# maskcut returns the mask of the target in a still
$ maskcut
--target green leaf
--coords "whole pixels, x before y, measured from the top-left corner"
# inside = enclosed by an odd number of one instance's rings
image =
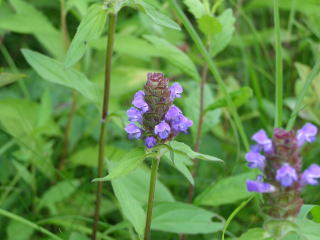
[[[251,88],[249,87],[243,87],[238,90],[231,92],[230,94],[234,103],[236,107],[239,107],[244,104],[253,96],[253,92]],[[219,108],[226,107],[227,107],[227,102],[225,97],[215,101],[215,102],[209,105],[205,108],[205,112],[211,111]]]
[[[252,228],[254,229],[249,229],[246,233],[242,234],[240,238],[236,239],[239,240],[265,240],[270,239],[270,236],[264,229],[260,228]]]
[[[320,222],[320,206],[316,206],[312,208],[311,213],[314,221],[318,222],[319,224]]]
[[[210,39],[216,34],[222,31],[222,26],[220,22],[215,17],[208,15],[203,15],[202,17],[198,19],[198,24],[201,31]]]
[[[305,239],[310,240],[319,240],[320,232],[320,224],[312,221],[310,220],[305,219],[303,220],[299,220],[297,223],[299,228],[299,232]]]
[[[256,174],[257,173],[251,172],[245,173],[225,178],[217,182],[210,186],[195,199],[195,203],[200,205],[211,206],[216,206],[233,203],[249,197],[254,193],[247,192],[246,185],[246,180],[255,178]]]
[[[62,181],[53,186],[48,190],[45,192],[41,198],[38,208],[40,209],[44,207],[50,207],[54,204],[58,202],[62,201],[68,198],[73,194],[74,194],[80,185],[80,181],[75,179],[74,180],[70,180]]]
[[[209,233],[216,232],[222,229],[223,224],[220,222],[213,222],[212,219],[215,215],[214,213],[190,204],[175,202],[168,203],[162,203],[156,204],[153,210],[152,229],[162,231],[175,233],[194,234],[204,233]]]
[[[0,75],[0,87],[2,87],[12,83],[16,81],[25,77],[25,75],[23,74],[11,73],[5,72],[1,72]]]
[[[21,33],[33,34],[40,43],[54,56],[59,59],[63,58],[64,52],[64,46],[60,32],[53,26],[46,16],[39,11],[26,1],[16,0],[10,0],[11,4],[15,10],[15,14],[10,13],[6,14],[0,14],[0,29],[4,29],[10,31]]]
[[[306,219],[309,213],[309,211],[310,213],[315,206],[316,208],[316,205],[307,204],[303,204],[297,217],[299,219]]]
[[[89,238],[84,235],[77,232],[72,232],[69,238],[69,240],[89,240]]]
[[[160,12],[160,11],[156,9],[151,5],[147,3],[142,0],[132,0],[128,2],[130,3],[132,7],[136,7],[140,10],[146,13],[146,15],[152,19],[156,24],[167,27],[173,29],[177,30],[181,30],[180,26],[175,22],[165,15]]]
[[[7,228],[7,233],[8,237],[7,240],[30,240],[34,232],[34,230],[33,228],[26,225],[17,221],[11,220]]]
[[[222,25],[222,31],[214,35],[212,39],[212,52],[213,56],[217,55],[220,52],[229,44],[232,38],[235,29],[234,24],[236,19],[235,18],[231,9],[226,9],[218,18],[219,21]]]
[[[194,64],[186,54],[182,51],[167,41],[167,40],[157,37],[158,36],[146,35],[143,37],[145,38],[154,45],[154,46],[158,51],[160,57],[164,58],[168,61],[173,65],[177,67],[182,71],[190,76],[195,80],[200,81],[200,76]]]
[[[171,145],[175,152],[181,153],[187,155],[189,158],[194,159],[198,159],[210,161],[222,161],[222,160],[213,156],[208,155],[199,153],[198,152],[194,152],[189,146],[181,142],[176,141],[172,141],[171,144]]]
[[[144,149],[138,148],[132,150],[125,155],[119,162],[116,167],[112,169],[108,175],[102,178],[97,178],[93,180],[93,182],[100,181],[107,181],[121,177],[126,175],[133,171],[141,165],[146,156]]]
[[[100,107],[101,94],[96,85],[88,80],[85,75],[75,70],[70,68],[66,68],[63,63],[57,61],[42,54],[26,49],[22,49],[22,52],[27,61],[42,78],[50,82],[56,83],[76,90],[89,100],[96,104]]]
[[[175,152],[175,161],[173,165],[173,163],[170,159],[170,157],[169,153],[167,153],[165,154],[166,158],[170,164],[186,177],[186,178],[190,183],[190,184],[194,185],[194,180],[192,175],[188,167],[188,166],[192,165],[192,161],[191,160],[188,156],[183,153]]]
[[[203,4],[200,0],[183,0],[184,4],[188,7],[189,12],[193,14],[195,18],[199,19],[200,18],[204,15],[206,14],[206,12],[205,8]]]
[[[65,67],[69,67],[73,65],[81,59],[85,52],[90,41],[94,40],[99,38],[103,30],[105,24],[107,13],[103,8],[101,4],[93,4],[88,10],[86,16],[82,20],[80,24],[68,50],[67,55],[65,61]]]
[[[30,185],[31,186],[32,186],[33,178],[31,174],[26,167],[27,166],[25,166],[21,164],[17,161],[15,161],[14,159],[13,164],[17,170],[18,175],[20,175],[24,181]]]

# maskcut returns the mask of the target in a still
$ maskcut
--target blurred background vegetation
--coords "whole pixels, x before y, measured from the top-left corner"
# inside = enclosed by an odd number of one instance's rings
[[[69,75],[58,75],[53,63],[44,74],[31,67],[20,49],[28,49],[39,52],[63,63],[69,45],[90,5],[101,1],[87,0],[0,0],[0,207],[47,229],[65,239],[77,240],[88,239],[94,209],[95,187],[91,180],[96,177],[97,145],[99,133],[100,108],[74,86],[81,73],[102,89],[104,76],[105,51],[107,27],[103,30],[102,35],[88,42],[84,57],[72,67],[77,73],[72,82]],[[121,159],[132,147],[141,146],[142,142],[128,140],[123,128],[126,121],[126,110],[130,107],[133,94],[144,86],[147,72],[163,72],[172,82],[177,81],[186,89],[182,98],[177,100],[177,104],[194,123],[189,135],[179,136],[177,140],[194,147],[199,117],[200,79],[206,76],[205,97],[205,115],[199,152],[222,158],[225,164],[200,162],[197,173],[194,205],[199,207],[196,213],[202,215],[216,213],[218,219],[215,229],[197,235],[196,229],[188,239],[219,239],[221,235],[221,224],[241,202],[249,197],[244,185],[245,179],[254,177],[254,173],[248,171],[243,156],[245,152],[223,95],[209,71],[206,63],[183,27],[180,31],[166,27],[150,19],[148,12],[126,7],[119,12],[116,33],[111,86],[110,110],[111,114],[107,132],[107,158],[114,161]],[[201,36],[233,97],[248,137],[261,128],[272,131],[274,118],[275,60],[272,0],[203,0],[206,18],[199,18],[199,5],[192,5],[198,1],[185,0],[180,2],[185,12]],[[280,0],[281,32],[284,62],[284,122],[286,122],[307,76],[319,54],[320,42],[320,0]],[[147,160],[145,166],[116,181],[105,183],[99,237],[103,239],[138,239],[131,220],[126,213],[132,210],[135,217],[139,215],[135,206],[145,208],[149,173]],[[188,169],[192,167],[192,161],[181,159],[179,166],[175,166],[166,158],[161,163],[156,201],[186,202],[189,184],[192,178]],[[204,223],[190,220],[195,212],[172,213],[168,210],[168,215],[163,215],[154,222],[153,240],[179,239],[177,233],[183,233],[197,224],[200,229],[206,229]],[[227,235],[234,240],[250,228],[262,226],[263,217],[258,196],[236,216],[229,226]],[[0,240],[52,239],[17,221],[0,215]],[[295,128],[299,128],[306,120],[320,126],[320,76],[317,76],[306,98]],[[168,1],[144,0],[151,6],[172,19],[180,25],[180,21]],[[319,162],[320,150],[319,140],[304,149],[303,154],[306,166],[313,162]],[[319,187],[305,189],[304,197],[306,204],[319,204],[320,196]],[[316,207],[312,212],[314,220],[320,222],[320,210]],[[167,209],[160,206],[155,211],[155,217]]]

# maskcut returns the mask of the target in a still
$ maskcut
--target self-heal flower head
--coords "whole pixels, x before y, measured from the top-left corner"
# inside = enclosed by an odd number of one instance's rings
[[[309,168],[304,171],[301,178],[301,183],[303,186],[308,184],[312,185],[316,185],[318,184],[318,180],[316,179],[320,178],[320,166],[316,164],[312,164]]]
[[[245,160],[246,159],[248,163],[248,167],[253,168],[260,168],[258,169],[263,170],[265,166],[265,156],[257,152],[251,151],[252,152],[248,152],[245,156]]]
[[[144,97],[145,95],[143,91],[138,91],[135,95],[133,100],[132,103],[136,108],[140,109],[142,113],[144,113],[148,111],[149,109],[149,107],[147,103],[145,102]]]
[[[133,123],[129,123],[126,127],[125,130],[128,134],[129,139],[134,139],[132,138],[138,139],[140,138],[142,134],[142,130]]]
[[[132,122],[141,122],[142,120],[142,112],[134,107],[131,107],[131,108],[127,110],[128,120]]]
[[[311,142],[315,141],[318,130],[316,126],[310,123],[306,123],[301,129],[297,131],[297,137],[298,145],[301,146],[306,142]]]
[[[151,136],[147,137],[146,136],[145,142],[145,146],[148,148],[153,148],[157,143],[157,141],[155,137]]]
[[[250,192],[266,193],[270,193],[276,191],[276,188],[272,185],[268,183],[264,182],[262,182],[262,177],[258,175],[257,180],[247,180],[246,182],[247,190]]]
[[[169,125],[169,124],[164,121],[161,122],[157,125],[155,126],[154,133],[160,137],[162,139],[166,139],[169,135],[171,131],[171,129]]]
[[[171,91],[170,98],[172,101],[176,98],[180,98],[183,91],[183,90],[182,86],[178,83],[174,83],[170,88],[170,93]]]
[[[283,166],[277,170],[276,175],[276,180],[280,182],[282,186],[287,187],[293,186],[292,185],[293,183],[298,180],[298,176],[296,170],[288,164],[283,164]]]
[[[258,144],[262,146],[265,152],[270,152],[272,149],[272,143],[271,139],[269,139],[265,131],[264,130],[260,130],[252,136],[252,140],[256,141]]]

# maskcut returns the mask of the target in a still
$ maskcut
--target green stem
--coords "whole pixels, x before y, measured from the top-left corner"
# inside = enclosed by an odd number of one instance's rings
[[[30,221],[15,214],[9,212],[5,210],[0,208],[0,215],[2,215],[11,219],[17,221],[30,227],[50,237],[55,240],[63,240],[63,239],[55,235],[49,231],[36,224],[35,224]]]
[[[152,215],[153,205],[154,199],[154,195],[156,186],[157,172],[160,160],[160,157],[158,157],[152,159],[151,174],[150,178],[149,193],[147,209],[147,213],[146,220],[144,236],[144,240],[149,240],[150,238],[150,234]]]
[[[195,43],[198,49],[204,58],[208,65],[209,70],[210,70],[217,82],[225,97],[226,97],[227,103],[231,112],[232,117],[233,117],[240,135],[243,143],[246,150],[249,151],[249,142],[243,127],[242,123],[238,114],[235,106],[224,82],[217,68],[210,55],[206,49],[202,41],[190,22],[183,12],[181,8],[175,0],[170,0],[174,9],[176,10],[177,14],[184,25],[190,36]]]
[[[107,123],[106,119],[108,115],[109,106],[110,86],[111,77],[112,61],[112,57],[114,41],[116,25],[116,19],[117,17],[115,13],[110,13],[109,16],[108,32],[107,43],[106,57],[105,68],[105,76],[104,95],[103,100],[102,115],[100,132],[99,145],[98,168],[98,178],[101,178],[103,175],[104,155],[105,145],[105,137],[106,123]],[[92,229],[92,240],[96,240],[96,236],[99,219],[100,211],[101,200],[102,190],[102,181],[97,181],[96,199],[95,212],[94,217],[94,221]]]
[[[283,103],[283,74],[282,55],[281,40],[280,23],[279,4],[278,0],[274,0],[274,23],[276,44],[275,48],[276,52],[276,102],[275,127],[281,127],[282,123]]]
[[[319,73],[320,71],[320,57],[318,57],[318,58],[313,69],[312,70],[309,75],[308,75],[302,90],[297,100],[293,110],[290,116],[287,126],[287,130],[291,130],[295,122],[295,120],[298,114],[301,109],[303,102],[304,98],[314,79]]]

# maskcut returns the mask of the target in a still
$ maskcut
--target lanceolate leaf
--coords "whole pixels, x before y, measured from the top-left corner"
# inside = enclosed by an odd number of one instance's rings
[[[202,17],[202,16],[206,14],[206,12],[205,8],[203,4],[200,0],[183,0],[184,4],[188,7],[189,12],[191,12],[194,16],[194,17],[198,19]]]
[[[75,70],[70,68],[66,68],[63,63],[60,62],[41,54],[27,49],[23,49],[22,52],[27,61],[42,78],[50,82],[56,83],[76,90],[89,100],[99,105],[101,100],[100,96],[101,94],[98,90],[97,86],[88,80],[85,75]]]
[[[107,12],[102,8],[102,5],[98,4],[93,4],[88,10],[87,15],[83,18],[72,41],[66,57],[65,62],[66,67],[69,67],[75,64],[84,54],[87,48],[88,43],[91,41],[99,38],[103,30],[105,24]]]
[[[102,178],[97,178],[92,181],[106,181],[114,179],[128,174],[137,168],[141,165],[146,156],[144,149],[140,148],[138,148],[132,150],[121,159],[119,161],[115,168],[113,168],[107,176]]]
[[[222,229],[223,225],[221,222],[213,222],[212,219],[215,215],[214,213],[190,204],[181,203],[177,202],[171,202],[169,203],[165,202],[157,204],[154,208],[153,213],[152,229],[157,230],[168,232],[177,233],[194,234],[205,233],[209,233],[216,232]]]
[[[0,75],[0,87],[2,87],[12,83],[20,79],[25,77],[25,75],[23,74],[11,73],[5,72],[1,72]]]
[[[222,161],[222,160],[213,156],[208,155],[199,153],[198,152],[194,152],[189,146],[181,142],[176,141],[172,141],[171,145],[174,150],[180,153],[186,154],[189,158],[193,159],[195,158],[203,160],[214,161]]]
[[[156,23],[163,26],[177,30],[181,30],[180,26],[168,17],[160,12],[160,11],[156,9],[151,5],[147,3],[142,0],[130,0],[129,3],[132,7],[136,7],[144,12]]]

